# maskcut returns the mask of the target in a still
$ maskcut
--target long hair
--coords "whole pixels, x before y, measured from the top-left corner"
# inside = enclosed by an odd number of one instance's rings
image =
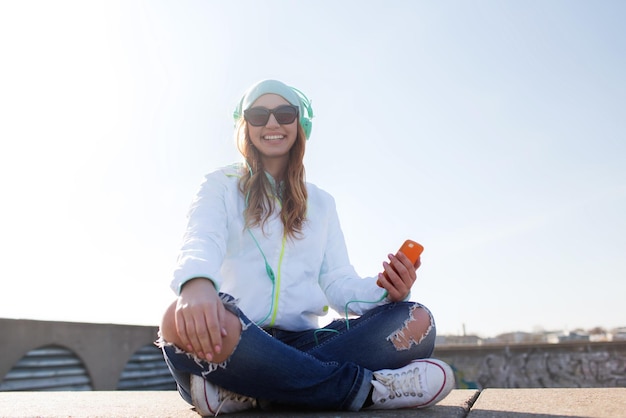
[[[291,238],[296,238],[301,235],[306,216],[307,204],[307,192],[305,184],[305,171],[303,162],[306,140],[304,131],[299,121],[296,140],[290,150],[285,176],[282,180],[282,189],[275,192],[265,173],[261,158],[261,154],[251,142],[246,121],[242,118],[237,122],[236,133],[237,147],[248,165],[239,181],[239,188],[246,200],[246,205],[244,213],[245,224],[247,228],[260,226],[262,229],[275,209],[278,196],[280,203],[280,216],[284,226],[285,235]]]

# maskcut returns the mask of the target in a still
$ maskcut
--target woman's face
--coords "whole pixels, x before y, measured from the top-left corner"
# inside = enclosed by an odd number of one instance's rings
[[[282,160],[287,161],[289,151],[295,142],[297,137],[297,118],[291,123],[282,125],[277,122],[274,114],[270,114],[268,121],[265,126],[254,126],[248,123],[248,131],[250,139],[252,143],[262,155],[266,164],[271,160]],[[272,110],[281,105],[289,105],[289,102],[281,96],[274,94],[265,94],[257,99],[251,107],[263,107]]]

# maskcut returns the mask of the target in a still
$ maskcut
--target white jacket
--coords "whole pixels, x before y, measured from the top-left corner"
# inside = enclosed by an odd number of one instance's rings
[[[330,194],[307,182],[308,199],[307,214],[301,238],[283,238],[283,224],[275,213],[265,225],[265,233],[258,228],[245,229],[243,214],[246,201],[237,187],[242,165],[232,165],[208,174],[194,200],[188,216],[188,223],[171,287],[178,295],[183,284],[192,278],[203,277],[211,279],[219,290],[238,299],[238,305],[250,319],[261,326],[269,326],[295,331],[318,328],[318,317],[326,314],[329,306],[344,316],[346,311],[359,315],[376,306],[386,303],[385,292],[375,284],[376,277],[360,278],[350,263],[334,200]],[[274,282],[266,270],[264,256],[274,274]]]

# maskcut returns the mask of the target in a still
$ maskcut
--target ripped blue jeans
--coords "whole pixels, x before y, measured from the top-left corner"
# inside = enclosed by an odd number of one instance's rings
[[[242,334],[237,346],[227,361],[222,364],[210,363],[184,351],[165,341],[160,342],[168,366],[177,383],[179,392],[186,401],[191,404],[190,386],[190,374],[201,375],[211,383],[236,393],[256,398],[260,405],[269,407],[282,406],[316,409],[357,411],[361,409],[368,398],[374,371],[402,367],[415,359],[428,358],[433,352],[436,332],[433,317],[423,305],[412,302],[391,303],[376,307],[358,318],[333,321],[324,328],[293,332],[273,328],[262,329],[248,319],[231,301],[224,304],[228,310],[239,316],[242,324]],[[413,319],[413,311],[417,308],[425,308],[430,318],[430,325],[424,336],[418,341],[405,337],[404,333]],[[232,300],[228,295],[222,295],[223,299]]]

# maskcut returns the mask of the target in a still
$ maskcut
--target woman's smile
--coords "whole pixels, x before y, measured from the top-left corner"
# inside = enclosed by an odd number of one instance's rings
[[[263,136],[263,139],[269,141],[280,140],[284,139],[285,136],[283,135],[274,134],[272,135],[267,135]]]

